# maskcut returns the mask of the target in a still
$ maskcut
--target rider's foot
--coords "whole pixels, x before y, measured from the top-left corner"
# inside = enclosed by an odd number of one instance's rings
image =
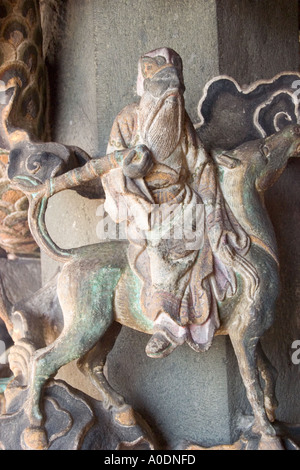
[[[154,333],[147,345],[145,350],[147,355],[152,358],[160,358],[165,357],[171,353],[179,344],[173,341],[162,331],[157,331],[159,332]]]

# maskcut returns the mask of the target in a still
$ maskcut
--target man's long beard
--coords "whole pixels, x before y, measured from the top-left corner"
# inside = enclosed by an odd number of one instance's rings
[[[163,161],[173,152],[179,143],[182,134],[184,113],[184,101],[182,95],[178,93],[174,96],[167,93],[162,98],[154,98],[150,93],[145,92],[141,99],[139,107],[139,129],[144,142],[151,151],[157,161]]]

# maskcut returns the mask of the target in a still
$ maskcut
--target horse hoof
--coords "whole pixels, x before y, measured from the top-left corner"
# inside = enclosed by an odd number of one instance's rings
[[[258,448],[258,450],[273,450],[271,451],[278,450],[285,450],[285,449],[280,438],[275,436],[266,436],[261,438]]]
[[[29,427],[24,430],[23,437],[23,441],[27,449],[32,450],[47,450],[48,448],[48,442],[46,433],[44,429],[40,427]]]
[[[278,407],[278,403],[276,399],[274,398],[270,399],[269,397],[265,397],[265,407],[266,413],[268,418],[271,423],[274,423],[276,419],[276,410]]]
[[[128,407],[121,411],[117,412],[114,414],[114,418],[117,423],[122,426],[129,427],[134,426],[137,424],[135,415],[134,410],[129,405]]]

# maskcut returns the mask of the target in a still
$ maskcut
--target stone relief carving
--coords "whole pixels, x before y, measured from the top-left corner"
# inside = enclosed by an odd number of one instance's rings
[[[300,127],[298,123],[298,105],[291,93],[291,83],[297,74],[283,74],[272,81],[255,84],[248,90],[241,90],[230,77],[218,77],[208,84],[199,107],[201,121],[195,130],[184,108],[184,85],[181,57],[172,49],[162,48],[145,54],[139,61],[137,89],[141,101],[122,110],[113,124],[106,155],[92,160],[80,149],[55,143],[36,143],[28,136],[26,141],[17,143],[11,150],[8,175],[14,188],[27,195],[29,202],[28,224],[37,245],[51,257],[63,263],[63,268],[56,278],[30,299],[13,306],[4,301],[0,313],[15,342],[10,355],[10,365],[15,377],[6,390],[6,413],[0,419],[0,434],[3,448],[14,445],[4,441],[1,431],[6,422],[12,427],[14,418],[19,421],[18,447],[26,449],[52,449],[63,437],[66,448],[86,448],[91,430],[100,435],[95,416],[107,414],[114,437],[109,444],[114,448],[155,448],[155,438],[147,426],[111,387],[104,373],[106,358],[114,344],[122,324],[150,335],[145,354],[153,358],[163,358],[185,343],[197,352],[206,352],[216,335],[229,335],[237,358],[241,374],[254,415],[254,424],[232,448],[284,449],[288,445],[296,447],[274,424],[276,406],[274,369],[263,352],[260,339],[273,322],[280,281],[275,235],[263,202],[264,193],[280,176],[290,158],[300,156]],[[72,189],[85,193],[89,185],[101,179],[106,198],[106,209],[114,222],[126,221],[128,241],[107,242],[75,249],[61,250],[52,240],[47,230],[45,216],[49,198],[60,191]],[[69,426],[67,417],[73,410],[62,405],[73,392],[65,385],[49,381],[63,365],[76,359],[80,369],[93,383],[102,395],[102,404],[90,404],[86,397],[79,398],[92,415],[78,432]],[[49,402],[61,416],[62,424],[49,424]],[[44,313],[48,302],[57,305],[51,318]],[[68,441],[68,433],[72,431],[77,437]],[[42,400],[44,388],[51,398]],[[230,103],[234,103],[235,113],[229,113]],[[56,386],[54,399],[48,390]],[[240,121],[247,105],[245,121]],[[124,438],[124,426],[130,430]]]
[[[17,142],[28,138],[28,134],[32,140],[43,140],[48,136],[47,117],[47,106],[48,96],[46,72],[42,50],[42,35],[39,5],[38,0],[20,0],[13,2],[3,0],[1,4],[0,45],[0,109],[1,115],[0,140],[0,247],[10,255],[31,255],[37,252],[38,248],[29,231],[27,219],[28,201],[22,192],[11,189],[7,175],[7,166],[9,151]]]

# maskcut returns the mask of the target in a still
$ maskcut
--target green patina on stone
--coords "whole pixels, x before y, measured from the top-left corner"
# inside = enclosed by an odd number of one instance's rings
[[[145,332],[150,332],[153,328],[153,322],[143,314],[141,307],[140,300],[142,285],[141,280],[131,271],[129,271],[128,285],[130,285],[130,289],[127,291],[129,299],[129,303],[131,307],[131,314],[138,324]]]
[[[12,379],[12,377],[8,377],[10,378],[1,378],[0,381],[0,394],[3,394],[5,391],[8,384]]]

